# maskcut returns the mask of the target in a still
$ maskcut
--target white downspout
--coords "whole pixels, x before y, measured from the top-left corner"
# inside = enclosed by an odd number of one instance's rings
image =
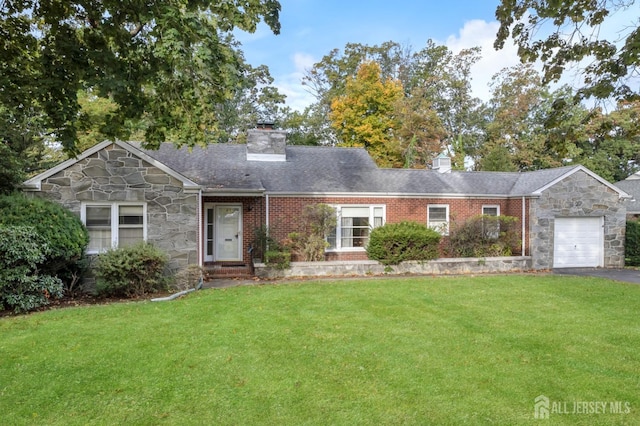
[[[198,235],[197,242],[198,246],[197,250],[198,254],[198,265],[203,268],[204,264],[204,245],[203,232],[204,234],[202,203],[202,191],[201,188],[198,192],[197,202],[198,202],[197,212],[198,222]]]
[[[268,244],[270,231],[269,230],[269,214],[270,216],[269,209],[269,196],[267,192],[265,195],[266,200],[265,205],[265,216],[266,214],[265,223],[265,228],[266,226],[265,233],[267,238],[266,245],[266,250],[268,251],[269,249]]]
[[[524,195],[522,198],[522,256],[526,256],[526,200]]]
[[[266,217],[265,219],[265,223],[267,236],[268,236],[269,230],[269,223],[270,225],[269,218],[270,214],[269,209],[269,197],[268,193],[266,194],[265,195],[266,199],[265,212]]]

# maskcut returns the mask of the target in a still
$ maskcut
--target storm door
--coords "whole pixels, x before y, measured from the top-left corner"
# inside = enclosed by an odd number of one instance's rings
[[[241,205],[211,205],[205,207],[205,261],[238,261],[242,259],[241,253],[242,247],[242,209]]]

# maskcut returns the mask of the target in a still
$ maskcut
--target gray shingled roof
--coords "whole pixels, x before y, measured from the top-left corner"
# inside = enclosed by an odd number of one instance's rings
[[[627,209],[627,213],[634,214],[640,213],[640,179],[627,179],[622,181],[616,182],[614,185],[633,197],[624,201]]]
[[[360,193],[383,194],[505,196],[517,196],[530,195],[541,188],[568,173],[577,166],[522,173],[488,172],[457,172],[443,173],[427,170],[403,169],[379,169],[365,150],[361,148],[286,146],[286,161],[278,162],[246,161],[246,145],[212,144],[205,148],[195,147],[191,152],[186,148],[177,149],[171,144],[165,143],[157,150],[141,150],[146,154],[204,187],[208,192],[253,191],[267,191],[273,193]],[[130,143],[140,150],[140,144]]]

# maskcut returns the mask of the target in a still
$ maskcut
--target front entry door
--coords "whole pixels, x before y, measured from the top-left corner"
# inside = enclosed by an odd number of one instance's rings
[[[205,261],[237,261],[242,260],[241,252],[242,248],[242,220],[241,216],[242,210],[242,205],[214,205],[205,208],[205,216],[206,220],[205,227],[206,231],[205,240]]]

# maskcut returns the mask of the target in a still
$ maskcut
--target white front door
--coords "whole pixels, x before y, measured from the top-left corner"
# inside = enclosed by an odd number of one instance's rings
[[[205,261],[237,261],[242,260],[242,205],[209,205],[205,207]]]

